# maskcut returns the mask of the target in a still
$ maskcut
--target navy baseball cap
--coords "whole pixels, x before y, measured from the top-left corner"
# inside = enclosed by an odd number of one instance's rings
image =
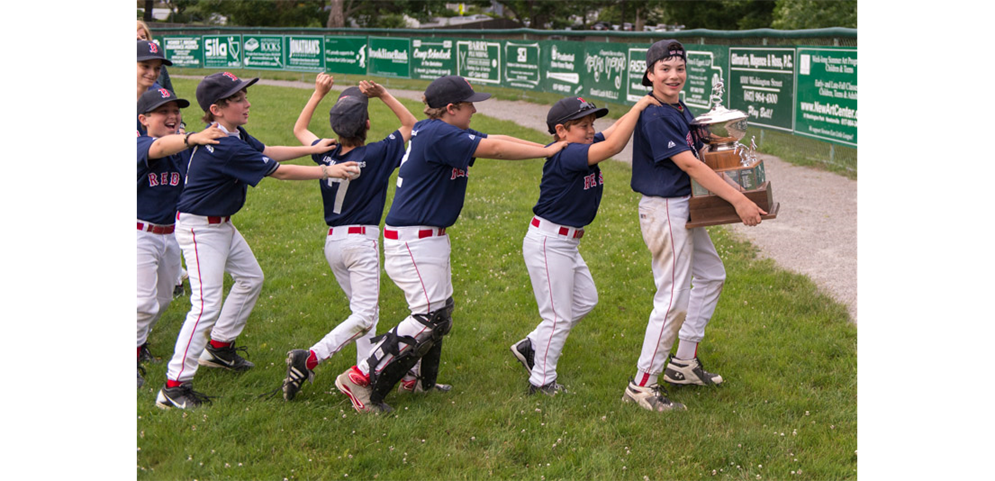
[[[141,61],[158,59],[162,61],[164,65],[171,66],[172,62],[165,57],[161,47],[153,42],[144,40],[137,40],[137,61]]]
[[[137,106],[137,114],[145,114],[151,112],[163,105],[170,102],[177,102],[179,108],[185,108],[190,105],[189,101],[179,98],[170,90],[163,88],[151,89],[147,91],[138,99]]]
[[[647,72],[659,60],[671,57],[681,57],[685,62],[687,61],[685,49],[681,43],[672,39],[658,41],[651,45],[646,54],[646,62]],[[642,86],[652,86],[652,83],[645,72],[642,81]]]
[[[198,85],[196,92],[197,101],[203,111],[208,112],[211,105],[221,100],[225,99],[250,86],[257,82],[260,78],[255,78],[248,80],[241,80],[233,74],[226,72],[219,72],[205,77]]]
[[[334,132],[341,137],[352,138],[361,137],[366,128],[366,123],[369,118],[368,113],[368,97],[357,87],[353,86],[343,90],[336,103],[329,112],[331,126]]]
[[[596,119],[603,117],[608,113],[608,108],[597,108],[595,104],[578,97],[568,97],[560,100],[551,107],[547,115],[547,125],[550,134],[556,134],[555,127],[558,124],[564,124],[568,121],[585,117],[594,113]]]
[[[431,82],[424,93],[427,103],[430,108],[441,108],[451,103],[468,102],[476,102],[485,100],[490,98],[492,94],[486,93],[479,93],[475,92],[469,82],[464,77],[454,75],[441,77]]]

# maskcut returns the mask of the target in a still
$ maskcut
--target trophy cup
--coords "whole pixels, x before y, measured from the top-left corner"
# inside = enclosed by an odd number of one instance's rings
[[[748,115],[740,111],[727,109],[722,106],[723,84],[717,74],[713,78],[712,94],[709,99],[713,105],[710,111],[695,118],[692,126],[701,140],[709,146],[701,155],[701,160],[727,182],[768,213],[761,219],[775,219],[779,208],[779,203],[774,202],[770,183],[766,178],[763,160],[757,158],[755,138],[751,139],[750,149],[738,142],[746,135]],[[722,198],[710,192],[692,179],[692,196],[689,202],[690,220],[685,227],[689,228],[742,222],[733,206]]]

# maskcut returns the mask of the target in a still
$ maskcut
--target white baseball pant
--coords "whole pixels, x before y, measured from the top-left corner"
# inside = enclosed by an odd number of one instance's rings
[[[354,340],[357,348],[357,365],[368,358],[372,347],[370,339],[375,336],[379,312],[378,304],[380,283],[379,226],[371,225],[337,226],[331,228],[325,244],[324,253],[332,271],[350,303],[351,314],[311,348],[320,362],[334,355]]]
[[[171,302],[174,283],[179,265],[180,249],[173,234],[158,234],[139,228],[137,235],[137,348],[145,343],[149,334]],[[140,220],[136,221],[144,226],[153,225]]]
[[[176,238],[182,250],[188,270],[191,292],[191,307],[178,336],[173,356],[167,368],[167,380],[186,382],[193,378],[198,366],[198,359],[207,344],[206,332],[211,331],[211,339],[221,342],[233,342],[242,331],[261,291],[264,279],[262,270],[245,240],[228,218],[216,218],[180,213],[176,225]],[[222,306],[224,276],[226,272],[232,276],[234,283]]]
[[[643,196],[639,204],[640,225],[644,240],[652,255],[651,265],[657,290],[654,297],[654,307],[650,315],[639,360],[636,382],[641,385],[653,384],[664,368],[664,362],[678,336],[683,340],[697,342],[703,339],[705,327],[713,314],[725,279],[725,270],[705,228],[686,229],[689,209],[689,197],[671,198]]]
[[[453,293],[450,258],[451,247],[449,238],[444,228],[427,226],[395,227],[385,226],[384,250],[385,254],[385,269],[388,275],[405,294],[411,314],[426,314],[445,307],[446,301]],[[415,337],[429,328],[408,315],[397,327],[397,335]],[[394,356],[388,354],[382,358],[379,365],[374,367],[379,373]],[[360,370],[367,374],[371,371],[366,359],[357,365]],[[389,232],[396,232],[396,239],[388,238]],[[418,373],[420,366],[420,361],[414,370]],[[381,344],[377,344],[372,350],[376,349]]]
[[[598,301],[598,294],[589,269],[578,250],[579,240],[583,230],[558,225],[537,217],[530,226],[523,242],[523,255],[528,271],[542,322],[527,336],[535,350],[534,365],[528,381],[535,386],[544,386],[557,380],[556,365],[571,329],[594,308]]]

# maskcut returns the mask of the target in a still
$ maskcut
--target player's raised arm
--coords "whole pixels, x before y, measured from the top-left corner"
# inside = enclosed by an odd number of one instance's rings
[[[378,98],[386,104],[401,122],[401,127],[398,129],[402,136],[405,142],[410,140],[412,130],[417,120],[414,115],[395,98],[382,86],[371,81],[361,80],[359,86],[362,93],[371,98]]]
[[[315,89],[304,108],[302,110],[294,126],[294,135],[304,146],[310,146],[318,137],[307,128],[317,107],[330,90],[334,83],[334,77],[324,73],[319,73],[315,81]]]
[[[593,144],[588,151],[588,164],[593,165],[621,152],[629,141],[641,113],[647,106],[652,105],[660,106],[659,101],[648,95],[642,97],[632,108],[609,128],[601,133],[606,137],[605,141]]]
[[[266,156],[279,162],[294,159],[305,156],[323,153],[335,149],[336,139],[321,139],[321,141],[314,145],[300,146],[266,146],[262,153]]]
[[[534,146],[540,147],[544,147],[544,145],[515,137],[506,135],[489,135],[488,139],[499,140]]]
[[[289,164],[281,164],[269,176],[281,180],[313,180],[317,179],[324,180],[329,178],[352,179],[359,175],[360,169],[357,163],[353,161],[331,165],[311,166],[304,166]]]

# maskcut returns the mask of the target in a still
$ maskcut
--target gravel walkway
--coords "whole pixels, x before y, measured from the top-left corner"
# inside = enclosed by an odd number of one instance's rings
[[[768,177],[772,183],[775,200],[781,204],[778,218],[752,228],[741,224],[727,225],[733,232],[757,246],[762,256],[772,258],[783,268],[809,276],[823,291],[847,306],[853,322],[857,323],[857,182],[842,176],[805,167],[796,166],[769,155],[760,155],[764,159]],[[489,100],[475,104],[478,113],[500,119],[511,120],[523,126],[535,128],[545,134],[545,119],[548,108],[524,101]],[[313,82],[263,80],[261,84],[313,89]],[[391,89],[391,93],[397,97],[421,101],[422,92]],[[631,143],[614,159],[631,164]],[[612,124],[613,119],[601,119],[596,122],[596,128],[599,132]],[[197,77],[173,75],[179,78],[201,78]],[[334,90],[341,90],[344,86],[334,86]],[[414,112],[419,118],[421,112]]]

